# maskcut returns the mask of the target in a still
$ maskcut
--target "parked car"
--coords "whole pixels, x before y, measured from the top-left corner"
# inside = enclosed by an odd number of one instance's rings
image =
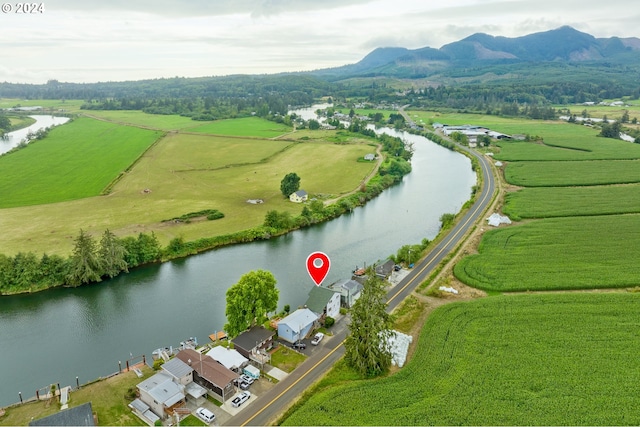
[[[239,377],[240,381],[245,382],[249,384],[251,384],[253,383],[255,379],[252,377],[246,374],[243,374]]]
[[[323,333],[319,332],[314,337],[311,342],[312,345],[318,345],[321,340],[323,339],[324,335]]]
[[[250,398],[251,394],[249,391],[245,391],[233,399],[231,403],[234,408],[238,408],[239,407]]]
[[[208,424],[209,424],[215,420],[215,414],[214,414],[209,410],[205,408],[201,407],[199,407],[196,411],[196,415]]]
[[[296,349],[300,349],[301,350],[306,349],[306,344],[302,342],[299,341],[292,344],[292,348]]]

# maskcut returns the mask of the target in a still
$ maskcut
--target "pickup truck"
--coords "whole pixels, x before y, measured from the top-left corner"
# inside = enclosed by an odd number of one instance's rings
[[[239,407],[250,398],[251,394],[249,391],[244,391],[239,395],[234,398],[233,399],[231,403],[234,408],[238,408]]]

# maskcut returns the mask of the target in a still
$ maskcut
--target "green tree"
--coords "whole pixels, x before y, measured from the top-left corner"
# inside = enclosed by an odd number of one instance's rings
[[[620,123],[628,123],[630,118],[628,110],[624,110],[623,114],[620,120]]]
[[[81,229],[79,234],[76,238],[73,253],[70,259],[70,269],[67,278],[68,283],[73,286],[77,286],[88,283],[100,281],[103,271],[102,263],[97,252],[97,246],[93,237],[85,232]]]
[[[274,228],[280,230],[285,230],[291,227],[293,222],[293,219],[290,213],[285,211],[281,212],[275,210],[271,210],[266,213],[264,222],[264,226]]]
[[[267,313],[272,312],[276,310],[279,296],[279,292],[276,286],[276,280],[271,272],[263,270],[259,270],[249,272],[241,277],[239,282],[229,288],[226,293],[226,308],[225,313],[227,318],[227,322],[224,327],[227,334],[232,338],[257,323],[260,323],[266,319]]]
[[[289,197],[293,193],[299,190],[300,186],[300,177],[295,173],[293,172],[286,175],[281,182],[280,188],[282,193],[285,197]]]
[[[127,252],[122,242],[108,229],[103,234],[100,243],[99,255],[103,266],[104,274],[110,277],[114,277],[123,271],[128,272],[128,266],[125,259]]]
[[[386,294],[383,286],[383,282],[370,271],[369,278],[365,283],[361,296],[351,308],[351,322],[348,327],[350,332],[345,342],[345,359],[349,365],[365,377],[373,377],[384,373],[391,364],[391,354],[386,344],[392,327],[392,316],[386,312]]]
[[[312,119],[308,121],[308,126],[310,130],[318,130],[320,127],[320,123],[316,120]]]

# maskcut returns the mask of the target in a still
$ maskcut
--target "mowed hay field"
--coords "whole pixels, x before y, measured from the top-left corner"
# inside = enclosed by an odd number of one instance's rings
[[[171,133],[152,147],[114,187],[109,195],[87,198],[61,203],[4,209],[0,210],[0,246],[6,255],[27,251],[67,254],[71,251],[73,239],[81,228],[97,236],[108,228],[119,236],[136,234],[140,232],[155,232],[162,244],[167,244],[171,238],[182,236],[186,241],[235,232],[262,224],[267,211],[274,209],[299,214],[303,206],[287,201],[280,192],[280,181],[288,172],[296,172],[301,178],[301,187],[311,194],[338,195],[355,189],[375,165],[356,161],[372,149],[366,142],[341,145],[317,141],[311,142],[279,141],[252,138],[224,137]],[[177,224],[161,221],[204,209],[217,209],[225,214],[225,218],[213,221],[194,221],[189,224]],[[264,204],[249,204],[247,199],[264,199]]]
[[[640,294],[601,293],[575,294],[499,296],[445,305],[431,314],[421,332],[413,358],[396,374],[376,380],[355,381],[315,391],[306,402],[284,421],[284,425],[639,425],[640,394],[634,392],[640,379],[640,368],[636,362],[640,346],[637,312]]]
[[[292,131],[292,127],[257,117],[247,117],[244,118],[220,120],[197,126],[189,129],[190,132],[205,133],[219,135],[254,136],[264,138],[273,138]]]
[[[203,122],[194,121],[191,118],[178,115],[168,115],[148,114],[141,111],[127,110],[82,110],[82,114],[86,116],[92,116],[116,123],[125,124],[142,127],[163,130],[178,130],[202,125]]]
[[[22,150],[0,157],[0,208],[53,203],[99,195],[111,181],[124,171],[147,149],[162,136],[161,132],[141,129],[103,122],[87,118],[80,118],[70,123],[52,129],[46,139],[34,142]]]

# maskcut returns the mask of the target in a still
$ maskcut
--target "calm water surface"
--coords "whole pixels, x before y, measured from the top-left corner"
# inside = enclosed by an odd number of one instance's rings
[[[47,115],[30,115],[29,117],[35,118],[36,122],[28,127],[12,132],[8,133],[6,139],[0,139],[0,154],[9,151],[20,143],[26,137],[29,132],[35,132],[41,129],[66,123],[70,119],[66,117],[59,117]]]
[[[439,217],[444,213],[456,213],[469,198],[476,181],[469,159],[428,141],[424,138],[387,129],[389,133],[403,136],[414,143],[413,171],[399,184],[387,190],[365,206],[335,220],[268,241],[227,247],[184,259],[139,269],[109,281],[75,289],[56,289],[38,294],[0,298],[0,407],[18,401],[18,391],[26,398],[35,395],[35,391],[52,383],[75,386],[75,376],[83,383],[117,371],[119,360],[124,365],[129,357],[145,354],[150,361],[153,349],[178,343],[194,335],[202,343],[207,342],[209,334],[222,329],[225,322],[225,291],[244,274],[255,269],[268,269],[276,276],[280,293],[280,308],[287,304],[296,307],[304,303],[313,284],[305,269],[305,259],[311,252],[319,250],[328,254],[332,262],[326,283],[349,277],[355,267],[383,260],[403,245],[417,243],[423,238],[435,238],[440,226]]]

